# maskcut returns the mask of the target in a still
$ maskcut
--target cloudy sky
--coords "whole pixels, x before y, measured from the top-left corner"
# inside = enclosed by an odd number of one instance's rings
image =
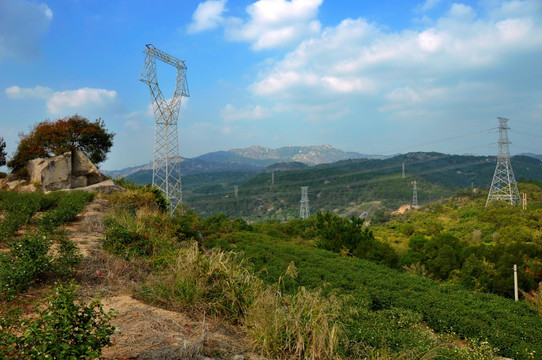
[[[146,163],[152,159],[154,124],[148,87],[138,80],[144,61],[142,52],[148,43],[186,62],[191,97],[183,101],[179,124],[181,155],[189,158],[211,151],[245,147],[256,144],[270,147],[329,144],[342,150],[373,154],[386,154],[431,150],[449,153],[496,154],[498,116],[510,118],[511,153],[542,152],[542,0],[508,1],[488,0],[456,2],[445,0],[408,1],[390,0],[207,0],[160,1],[134,0],[105,1],[87,0],[0,0],[0,137],[5,137],[10,155],[15,150],[19,132],[28,132],[32,125],[47,118],[53,120],[77,113],[90,119],[103,118],[108,129],[116,133],[114,148],[102,168],[115,169]],[[158,63],[159,84],[166,97],[173,92],[175,69]]]

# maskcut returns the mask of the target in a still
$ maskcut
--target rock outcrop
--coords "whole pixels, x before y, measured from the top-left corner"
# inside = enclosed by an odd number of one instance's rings
[[[72,152],[67,152],[61,155],[50,158],[41,158],[32,160],[27,163],[27,170],[30,178],[30,182],[40,186],[44,192],[81,188],[86,188],[103,182],[108,180],[88,158],[82,151],[74,151]]]

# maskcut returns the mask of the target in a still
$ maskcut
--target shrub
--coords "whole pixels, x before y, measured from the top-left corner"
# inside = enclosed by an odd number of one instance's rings
[[[52,260],[47,254],[51,245],[51,241],[44,235],[27,235],[13,241],[10,246],[11,252],[0,254],[0,287],[4,296],[10,296],[21,292],[29,288],[36,282],[45,277],[45,275],[52,270]]]
[[[53,195],[45,195],[41,193],[20,193],[9,191],[0,191],[0,210],[4,211],[5,215],[4,219],[0,220],[0,241],[2,240],[6,241],[20,228],[31,221],[34,214],[38,211],[50,208],[54,203],[56,199]]]
[[[72,191],[60,197],[57,207],[54,211],[49,211],[40,219],[39,224],[44,231],[51,231],[58,226],[66,222],[73,220],[84,208],[87,202],[91,201],[94,197],[94,193],[82,191]]]
[[[540,340],[542,333],[542,320],[535,310],[523,302],[516,302],[491,294],[484,294],[468,291],[459,286],[439,283],[426,278],[416,277],[363,260],[349,257],[345,258],[337,254],[304,245],[284,242],[261,235],[256,239],[252,233],[236,233],[235,251],[243,251],[252,261],[256,270],[266,269],[260,273],[266,282],[272,283],[280,277],[284,268],[293,260],[297,265],[299,274],[295,281],[297,285],[312,288],[326,282],[331,285],[323,291],[335,289],[339,294],[351,295],[358,301],[367,300],[373,313],[392,308],[407,309],[423,315],[423,320],[433,331],[443,333],[453,333],[462,338],[483,340],[488,342],[491,347],[498,348],[499,355],[516,359],[532,359],[531,353],[542,354]],[[414,337],[411,331],[402,335],[391,329],[388,338],[397,343],[399,338],[409,348],[408,340]],[[381,324],[371,320],[364,329],[377,329]],[[382,333],[377,333],[373,339],[380,342],[368,344],[374,347],[382,342]],[[367,340],[364,334],[360,341]]]
[[[318,212],[316,216],[315,228],[317,233],[320,237],[318,247],[336,252],[345,252],[350,253],[357,257],[366,259],[385,264],[392,267],[397,266],[398,257],[394,250],[386,243],[379,241],[374,238],[373,234],[367,227],[363,227],[364,220],[353,217],[349,219],[340,217],[329,212],[323,214]]]
[[[163,212],[167,211],[169,204],[168,200],[160,189],[149,184],[143,185],[136,185],[135,183],[122,179],[115,179],[115,182],[127,190],[126,192],[117,192],[110,195],[111,201],[118,206],[122,206],[132,208],[135,210],[145,208],[149,210],[158,210]]]
[[[0,327],[0,340],[4,339],[5,345],[0,347],[0,357],[26,359],[30,358],[37,359],[94,359],[100,356],[103,347],[111,344],[110,337],[114,333],[114,328],[109,322],[114,315],[111,311],[106,314],[97,298],[87,305],[79,302],[76,297],[77,288],[73,283],[67,286],[59,285],[50,293],[47,299],[48,306],[43,310],[36,308],[36,315],[16,323],[13,317],[7,321],[4,318],[4,326]]]
[[[125,228],[121,226],[111,226],[107,228],[105,238],[103,245],[106,250],[118,255],[124,259],[127,260],[134,256],[151,255],[153,251],[153,245],[146,233],[141,234],[136,231]]]
[[[77,252],[76,246],[70,241],[64,238],[60,238],[56,258],[48,254],[52,243],[51,239],[47,235],[41,234],[31,234],[16,239],[11,243],[9,252],[0,254],[0,288],[2,291],[0,296],[9,297],[31,288],[34,284],[52,277],[66,277],[70,275],[82,258]]]

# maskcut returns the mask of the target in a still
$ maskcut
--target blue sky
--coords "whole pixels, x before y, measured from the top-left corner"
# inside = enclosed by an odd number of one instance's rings
[[[399,1],[298,0],[118,1],[92,0],[0,0],[0,137],[5,137],[10,155],[15,150],[19,132],[28,132],[32,125],[47,118],[53,120],[77,113],[90,119],[103,118],[108,129],[116,133],[115,144],[102,169],[117,169],[145,163],[152,159],[154,124],[148,87],[138,80],[143,64],[143,51],[147,43],[185,61],[191,97],[183,100],[179,122],[180,152],[186,158],[212,151],[246,147],[255,144],[271,147],[329,144],[342,150],[373,154],[388,154],[413,151],[489,154],[497,154],[497,116],[509,117],[511,153],[542,152],[542,4],[541,0],[509,1],[488,0],[457,2],[443,0]],[[166,96],[173,92],[174,68],[158,64],[159,85]]]

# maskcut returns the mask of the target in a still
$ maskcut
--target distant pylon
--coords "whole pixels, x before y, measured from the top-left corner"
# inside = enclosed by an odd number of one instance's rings
[[[308,186],[303,186],[305,187],[301,187],[302,193],[302,194],[300,202],[300,217],[304,219],[308,218],[309,216],[309,209],[308,190]]]
[[[234,185],[234,190],[235,198],[239,197],[238,196],[238,185]]]
[[[508,138],[507,130],[510,128],[507,125],[508,118],[498,117],[499,123],[499,145],[497,163],[491,186],[486,203],[486,208],[491,200],[504,200],[515,206],[519,204],[519,192],[510,161],[509,146],[510,142]]]
[[[402,178],[405,178],[405,164],[403,161],[402,166]]]
[[[417,182],[415,181],[412,182],[413,186],[413,193],[412,208],[417,209],[419,208],[418,204],[417,193]]]
[[[274,185],[274,170],[272,173],[271,181],[271,185]]]

